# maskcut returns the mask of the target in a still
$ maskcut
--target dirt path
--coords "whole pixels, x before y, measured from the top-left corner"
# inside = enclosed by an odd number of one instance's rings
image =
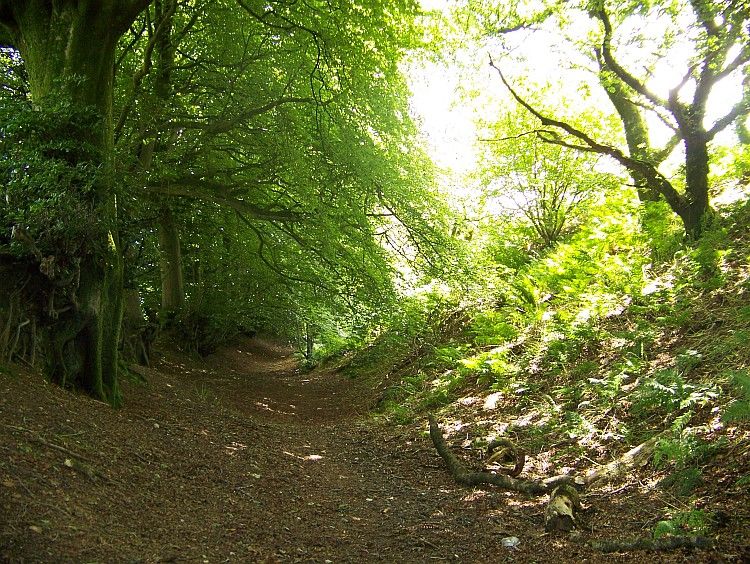
[[[128,384],[125,389],[126,407],[117,411],[84,397],[68,394],[30,374],[0,376],[0,559],[12,562],[254,562],[430,562],[434,561],[489,562],[610,561],[588,549],[586,534],[552,538],[543,533],[543,500],[528,500],[498,491],[458,489],[450,480],[421,426],[395,428],[379,425],[366,415],[374,396],[365,383],[324,372],[303,375],[286,349],[261,341],[249,341],[200,362],[179,354],[166,355],[155,369],[144,372],[149,384]],[[635,492],[626,501],[600,499],[604,510],[594,511],[591,525],[605,536],[637,535],[650,514]],[[503,547],[502,538],[516,535],[522,542],[515,550]],[[621,556],[618,561],[643,562],[643,555]],[[660,561],[682,561],[684,556],[676,552]],[[616,518],[628,514],[625,524]]]

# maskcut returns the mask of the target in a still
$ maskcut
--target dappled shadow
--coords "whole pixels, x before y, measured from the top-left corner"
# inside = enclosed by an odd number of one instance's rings
[[[180,374],[203,393],[248,416],[294,423],[329,423],[366,413],[374,401],[374,391],[364,382],[341,375],[337,371],[328,369],[304,371],[289,344],[265,338],[248,338],[230,346],[224,347],[199,362],[198,366],[188,369],[179,362],[181,355],[167,354],[159,365],[167,371]]]

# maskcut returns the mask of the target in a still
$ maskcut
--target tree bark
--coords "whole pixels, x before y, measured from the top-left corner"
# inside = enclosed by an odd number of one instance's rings
[[[162,295],[160,316],[162,323],[167,325],[183,309],[185,298],[183,269],[179,231],[173,214],[167,203],[161,202],[158,226],[159,260],[161,279],[161,291]],[[154,93],[159,101],[159,105],[156,109],[157,115],[150,115],[151,120],[159,117],[158,113],[169,104],[172,93],[172,71],[174,66],[175,46],[172,40],[172,21],[176,8],[176,2],[172,0],[155,0],[155,9],[154,20],[159,22],[153,39],[156,62],[154,70]],[[157,136],[142,145],[139,157],[141,166],[145,172],[152,168],[154,155],[161,136]],[[151,68],[151,52],[144,54],[147,59],[144,63],[144,68]]]
[[[685,226],[686,233],[690,238],[698,239],[702,232],[706,216],[710,212],[709,197],[709,160],[708,143],[705,137],[705,132],[698,131],[685,136],[685,162],[686,204],[679,214]]]
[[[632,103],[628,95],[627,86],[610,71],[606,67],[597,51],[600,71],[599,76],[601,84],[619,116],[623,126],[629,153],[632,158],[643,161],[649,161],[649,151],[650,143],[646,123],[637,107]],[[641,202],[652,201],[658,201],[659,193],[654,187],[649,185],[647,179],[640,171],[628,169]]]
[[[4,0],[0,2],[0,24],[22,56],[28,72],[32,101],[35,107],[42,108],[54,97],[59,103],[60,97],[75,108],[93,108],[99,116],[98,122],[90,124],[85,141],[95,150],[84,158],[103,173],[95,186],[91,199],[94,244],[99,252],[80,258],[80,276],[70,312],[57,318],[45,320],[52,344],[47,370],[51,379],[65,385],[74,384],[97,398],[117,405],[120,400],[117,379],[119,338],[122,315],[123,264],[118,241],[116,203],[112,165],[113,153],[112,117],[113,71],[116,44],[120,36],[149,1],[145,0],[76,1]]]
[[[168,207],[164,206],[161,210],[158,233],[160,257],[161,283],[162,291],[161,318],[162,322],[167,322],[180,312],[184,303],[184,284],[179,233],[173,214]]]
[[[563,531],[568,532],[576,528],[576,514],[581,508],[579,497],[577,490],[571,486],[567,485],[561,485],[554,490],[550,496],[550,500],[545,511],[545,530],[549,532],[552,531]]]

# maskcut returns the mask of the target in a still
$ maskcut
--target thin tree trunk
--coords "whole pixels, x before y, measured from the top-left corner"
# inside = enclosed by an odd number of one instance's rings
[[[161,307],[161,323],[168,324],[183,309],[185,298],[184,281],[179,231],[173,213],[167,204],[162,203],[160,213],[158,227],[162,300]],[[172,92],[172,70],[174,65],[175,47],[172,42],[172,18],[176,9],[172,1],[155,0],[155,20],[160,22],[157,33],[155,51],[156,57],[154,91],[160,103],[159,110],[167,106]],[[142,148],[140,159],[143,170],[149,170],[153,163],[153,158],[157,145],[161,142],[158,137],[153,139]]]
[[[311,326],[307,321],[305,324],[305,337],[306,347],[305,358],[308,363],[312,362],[314,349],[314,340]]]
[[[184,283],[182,267],[181,250],[178,229],[171,210],[166,206],[161,209],[158,234],[160,257],[161,283],[162,290],[161,319],[166,321],[172,318],[181,311],[184,303]]]

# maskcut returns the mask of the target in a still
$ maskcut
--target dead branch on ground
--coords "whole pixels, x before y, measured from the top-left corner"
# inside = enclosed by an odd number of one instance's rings
[[[431,439],[436,449],[445,462],[450,473],[458,483],[467,486],[494,485],[510,491],[515,491],[531,495],[542,495],[562,484],[574,484],[571,476],[558,476],[541,481],[533,481],[521,480],[501,474],[491,474],[483,472],[470,472],[466,470],[450,450],[434,417],[431,413],[429,417]]]

